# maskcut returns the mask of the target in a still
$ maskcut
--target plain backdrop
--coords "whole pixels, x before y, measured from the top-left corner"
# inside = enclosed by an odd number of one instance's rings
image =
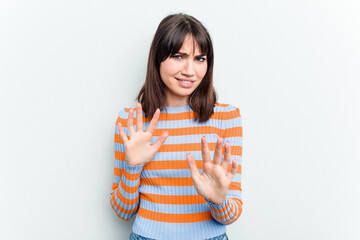
[[[0,240],[28,239],[40,240],[51,239],[128,240],[133,220],[125,222],[117,217],[109,203],[114,163],[113,141],[116,117],[121,108],[135,106],[135,98],[144,80],[149,47],[158,24],[168,14],[182,12],[195,16],[207,27],[212,37],[215,51],[214,83],[221,103],[229,103],[239,107],[243,118],[244,140],[242,185],[244,206],[242,215],[237,222],[227,227],[230,240],[245,240],[360,239],[360,195],[359,191],[360,151],[360,3],[356,0],[316,0],[192,1],[188,0],[176,1],[65,0],[59,1],[37,0],[0,0],[0,159]]]

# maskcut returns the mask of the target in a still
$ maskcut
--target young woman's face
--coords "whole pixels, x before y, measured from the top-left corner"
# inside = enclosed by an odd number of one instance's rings
[[[203,56],[196,41],[195,44],[195,50],[193,42],[194,40],[191,35],[187,35],[181,48],[178,53],[168,58],[160,64],[160,75],[162,80],[166,86],[166,106],[171,107],[182,106],[187,105],[191,93],[198,87],[206,73],[207,69],[207,64],[206,55]]]

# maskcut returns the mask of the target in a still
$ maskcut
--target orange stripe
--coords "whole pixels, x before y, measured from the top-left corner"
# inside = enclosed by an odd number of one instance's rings
[[[123,152],[115,151],[115,159],[118,160],[123,160],[124,162],[125,158],[125,153]]]
[[[230,133],[225,137],[233,137],[238,136],[242,137],[242,127],[236,127],[232,128],[232,131],[229,131],[229,129],[220,129],[215,127],[209,126],[198,126],[196,127],[179,128],[161,129],[155,129],[154,132],[153,136],[160,136],[163,132],[167,131],[168,132],[170,136],[174,136],[193,135],[197,135],[206,133],[207,134],[216,134],[219,136],[226,136],[223,134],[227,131]],[[234,132],[236,133],[238,134],[234,134]]]
[[[229,190],[235,190],[242,191],[241,186],[241,182],[231,182],[229,188]]]
[[[124,174],[124,175],[127,179],[132,181],[136,180],[140,178],[141,172],[140,173],[132,174],[129,173],[120,168],[114,167],[114,175],[120,177]]]
[[[166,170],[171,169],[169,170],[176,169],[174,170],[181,169],[189,169],[188,165],[186,160],[180,160],[176,161],[152,161],[145,165],[143,169],[144,170]],[[114,167],[114,175],[120,177],[121,177],[123,173],[128,180],[133,180],[131,181],[138,179],[141,174],[142,173],[134,174],[130,174],[120,168]],[[196,165],[198,169],[203,169],[203,160],[195,160]],[[237,173],[241,174],[242,170],[242,165],[238,164],[238,166]],[[229,164],[228,169],[227,171],[230,172],[233,165]]]
[[[230,105],[228,104],[215,103],[215,106],[223,107],[227,107]]]
[[[202,204],[207,202],[199,195],[188,195],[184,196],[168,195],[161,195],[146,193],[142,193],[140,196],[141,199],[160,204],[174,204],[178,205],[191,204]]]
[[[194,119],[195,117],[195,113],[193,112],[172,113],[167,113],[165,112],[160,114],[158,121],[177,121],[181,120]],[[213,113],[210,119],[215,120],[229,120],[241,117],[240,114],[237,114],[237,110],[233,110],[235,111],[225,112],[217,112]],[[123,121],[119,120],[124,128],[128,126],[128,119],[122,119],[127,121]],[[150,119],[146,119],[144,115],[142,118],[143,123],[148,122],[150,122]],[[133,118],[133,125],[136,125],[136,118]],[[118,123],[117,121],[116,124]]]
[[[176,169],[189,169],[188,166],[188,165],[186,160],[179,160],[177,161],[152,161],[145,165],[143,169],[144,170],[166,170],[171,169],[169,170]],[[197,168],[199,169],[203,169],[203,160],[195,160]],[[238,164],[238,166],[237,173],[241,174],[242,170],[242,165]],[[233,165],[229,164],[228,169],[227,171],[230,172]]]
[[[194,186],[192,178],[141,178],[140,180],[140,184],[143,185],[163,186]]]
[[[148,163],[148,164],[144,166],[143,170],[155,170],[174,169],[189,169],[188,166],[187,161],[185,160],[179,160],[175,161],[152,161]],[[203,167],[203,161],[201,160],[196,160],[196,165],[198,169],[202,169]]]
[[[235,156],[242,156],[242,146],[231,146],[231,155],[233,156],[237,155]]]
[[[127,171],[123,171],[123,173],[126,178],[127,179],[131,181],[132,181],[136,180],[140,178],[141,172],[140,173],[132,174],[128,173]]]
[[[115,167],[114,168],[114,175],[120,177],[121,177],[123,173],[123,169]]]
[[[193,112],[184,112],[182,113],[162,113],[159,117],[159,121],[173,121],[190,119],[194,119],[196,114]],[[240,114],[237,114],[237,110],[232,110],[234,111],[226,112],[214,112],[211,117],[210,119],[217,120],[230,120],[235,118],[240,117]]]
[[[189,214],[178,214],[160,213],[148,210],[145,209],[140,207],[138,213],[139,216],[152,220],[161,222],[176,223],[188,223],[205,221],[213,219],[210,213],[210,212],[195,213]]]
[[[136,186],[132,187],[127,186],[122,180],[121,182],[121,186],[123,189],[124,190],[128,193],[130,194],[135,193],[138,189],[140,184],[140,180],[139,182]]]
[[[178,152],[183,151],[181,152],[197,151],[201,151],[201,143],[186,143],[184,144],[166,144],[162,145],[158,151],[159,152]],[[215,147],[216,147],[216,143],[208,143],[208,146],[210,151],[214,151]]]
[[[119,184],[115,182],[112,183],[112,188],[111,189],[115,191],[119,186]]]

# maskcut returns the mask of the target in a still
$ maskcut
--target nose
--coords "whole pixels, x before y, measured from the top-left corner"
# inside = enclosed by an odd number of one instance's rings
[[[195,73],[195,69],[194,62],[192,60],[188,59],[187,60],[184,65],[182,72],[183,75],[189,76],[193,76]]]

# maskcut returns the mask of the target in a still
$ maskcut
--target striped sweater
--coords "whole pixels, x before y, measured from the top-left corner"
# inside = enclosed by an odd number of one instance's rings
[[[110,203],[118,217],[124,220],[128,220],[137,213],[133,228],[134,233],[142,236],[155,239],[205,239],[224,234],[226,225],[236,221],[242,212],[241,181],[242,141],[242,121],[239,109],[230,105],[217,103],[214,107],[214,113],[208,121],[201,123],[194,121],[194,113],[189,106],[175,107],[168,107],[160,112],[160,116],[152,137],[152,144],[156,141],[162,132],[169,131],[169,136],[151,161],[146,165],[130,166],[125,163],[125,149],[116,124],[121,121],[125,134],[129,136],[127,121],[129,108],[122,109],[117,117],[115,128],[115,159],[114,176],[110,198]],[[196,192],[186,160],[186,153],[192,153],[196,162],[197,167],[201,171],[202,167],[201,146],[201,136],[206,136],[211,156],[213,157],[217,139],[222,136],[224,143],[229,140],[231,147],[231,159],[235,159],[239,165],[238,170],[230,184],[226,201],[221,206],[207,201]],[[147,129],[150,120],[146,119],[143,112],[143,130]],[[136,116],[136,108],[134,108],[134,116]],[[136,119],[134,117],[134,128]]]

